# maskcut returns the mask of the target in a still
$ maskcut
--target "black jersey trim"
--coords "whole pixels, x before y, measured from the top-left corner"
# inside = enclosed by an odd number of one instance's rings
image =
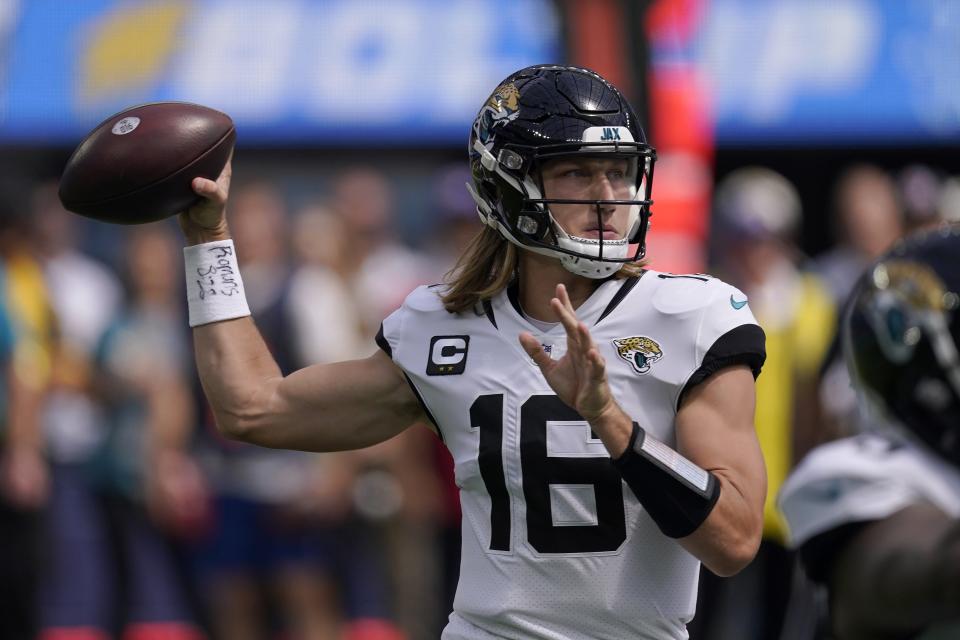
[[[443,435],[436,420],[410,376],[404,371],[403,374],[409,386],[414,393],[419,404],[430,421],[434,426],[434,430],[437,434],[442,442],[444,441]]]
[[[495,329],[498,329],[497,321],[496,320],[494,310],[491,302],[488,298],[482,301],[482,306],[484,313]]]
[[[638,284],[640,280],[647,271],[643,271],[637,276],[624,279],[624,281],[594,324],[594,326],[598,325],[602,320],[615,310],[615,309],[626,297],[634,287]]]
[[[719,337],[709,349],[700,366],[689,378],[678,397],[677,406],[679,408],[686,393],[718,371],[731,366],[743,364],[749,366],[755,379],[759,374],[766,357],[764,331],[756,324],[745,324],[736,327]]]
[[[409,386],[413,392],[419,404],[430,421],[434,426],[436,432],[443,442],[443,436],[438,424],[419,391],[407,373],[403,370],[403,374]],[[375,340],[376,344],[393,360],[392,349],[384,334],[382,322],[376,335]]]
[[[855,536],[875,520],[866,520],[846,523],[812,537],[800,546],[798,550],[800,560],[806,574],[812,581],[825,585],[829,582],[831,572],[836,560],[851,542]]]
[[[377,333],[375,339],[376,344],[393,360],[392,348],[388,342],[385,337],[382,322]]]
[[[514,278],[507,287],[507,297],[513,307],[521,318],[525,318],[526,316],[521,307],[519,299],[519,283],[517,278]]]
[[[594,324],[598,324],[617,307],[635,286],[647,271],[643,271],[638,276],[624,279],[623,283]],[[520,304],[519,297],[519,285],[518,280],[514,279],[507,288],[507,296],[510,302],[513,307],[521,317],[527,317]],[[496,328],[496,324],[492,316],[492,310],[489,310],[488,315]]]

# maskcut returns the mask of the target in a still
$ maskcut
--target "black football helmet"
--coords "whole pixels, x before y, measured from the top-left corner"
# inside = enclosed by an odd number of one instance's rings
[[[483,221],[519,247],[559,258],[568,270],[587,277],[600,278],[614,273],[625,263],[641,259],[645,254],[645,238],[649,222],[655,150],[649,145],[630,105],[617,89],[592,70],[566,66],[540,65],[519,70],[501,82],[479,111],[472,128],[469,145],[473,184],[467,184]],[[570,200],[544,197],[540,171],[543,161],[580,155],[611,157],[627,158],[632,198],[625,200]],[[599,223],[602,206],[630,205],[630,223],[626,238],[615,240],[583,238],[567,234],[550,214],[550,204],[589,204],[596,208]],[[629,245],[637,245],[630,256]]]
[[[846,317],[844,341],[851,377],[860,391],[865,393],[870,404],[881,407],[887,415],[955,465],[960,466],[960,321],[960,225],[954,224],[915,234],[901,241],[867,271],[861,279],[850,302]]]

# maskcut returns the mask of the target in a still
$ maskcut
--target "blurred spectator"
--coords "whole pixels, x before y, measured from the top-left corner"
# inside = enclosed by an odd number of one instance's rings
[[[383,513],[394,587],[394,606],[400,626],[411,640],[426,640],[439,637],[450,610],[442,610],[448,594],[444,592],[443,555],[439,524],[444,517],[442,512],[441,477],[436,466],[433,452],[437,438],[428,432],[429,426],[411,428],[391,440],[364,451],[359,458],[367,463],[354,489],[358,508],[365,511],[377,500],[377,492],[382,497],[392,485],[396,487],[397,503],[392,512]],[[364,500],[364,484],[381,488]]]
[[[832,337],[835,320],[833,305],[828,291],[819,279],[799,266],[802,256],[795,243],[802,219],[801,202],[795,188],[781,175],[765,168],[751,167],[732,172],[717,187],[714,215],[717,249],[715,263],[723,278],[741,288],[766,336],[767,359],[757,385],[756,426],[766,465],[768,486],[764,514],[764,536],[758,556],[750,566],[735,577],[720,581],[704,573],[704,606],[698,609],[698,627],[711,638],[767,639],[780,637],[790,593],[794,563],[792,555],[785,549],[786,526],[775,502],[777,491],[797,458],[825,435],[820,432],[815,391],[816,374]]]
[[[904,224],[897,192],[893,179],[881,169],[870,165],[858,165],[848,169],[840,178],[834,192],[834,213],[836,246],[815,259],[813,265],[815,270],[829,287],[838,308],[842,306],[864,268],[904,233]]]
[[[939,203],[942,183],[941,177],[931,168],[925,165],[915,164],[902,169],[897,175],[897,186],[903,211],[905,231],[911,231],[939,223],[942,219]]]
[[[887,173],[872,165],[858,165],[846,170],[839,180],[834,195],[838,245],[815,259],[815,267],[831,288],[838,309],[843,309],[852,287],[865,268],[904,233],[909,223],[903,207],[913,207],[912,223],[921,226],[931,214],[928,193],[931,177],[923,169],[903,173],[903,198],[898,195],[897,184]],[[833,433],[848,435],[860,430],[856,400],[836,337],[822,369],[819,392],[824,419]]]
[[[315,363],[339,361],[364,356],[369,350],[369,343],[363,339],[362,326],[352,294],[344,279],[348,270],[348,239],[343,221],[318,203],[302,209],[295,218],[292,235],[295,255],[299,263],[291,278],[288,306],[292,324],[294,345],[298,358],[295,366],[302,367]]]
[[[435,555],[437,510],[439,503],[439,478],[430,466],[433,443],[419,429],[408,429],[402,435],[363,454],[362,458],[373,473],[386,472],[387,476],[374,476],[397,483],[401,498],[398,510],[386,523],[395,586],[396,610],[402,627],[415,639],[436,637],[436,620],[440,600],[440,570]],[[371,167],[354,167],[343,172],[335,180],[330,207],[345,224],[347,280],[357,304],[365,336],[373,347],[372,339],[383,319],[400,305],[410,291],[436,276],[430,262],[404,246],[394,235],[394,195],[387,177]]]
[[[293,329],[293,352],[296,367],[364,356],[366,343],[352,293],[346,283],[348,245],[343,221],[319,204],[310,204],[295,216],[291,237],[297,264],[291,277],[287,306]],[[361,470],[361,461],[354,452],[317,454],[313,461],[315,476],[311,495],[300,500],[300,506],[313,522],[316,535],[325,539],[337,561],[328,561],[327,570],[333,580],[329,586],[343,593],[343,600],[328,604],[331,631],[343,622],[345,617],[367,619],[347,627],[358,637],[363,633],[362,625],[386,627],[386,621],[375,618],[386,617],[386,597],[382,589],[387,571],[379,553],[367,553],[378,543],[370,526],[353,518],[355,482]],[[356,594],[370,589],[381,595],[373,597],[374,609],[360,604],[365,598]]]
[[[404,447],[392,444],[362,452],[343,452],[316,456],[319,478],[312,497],[312,508],[321,519],[320,525],[328,530],[327,535],[341,538],[334,576],[343,595],[343,613],[349,620],[345,636],[356,639],[394,636],[397,632],[382,618],[386,614],[386,556],[378,550],[385,544],[377,525],[399,512],[405,491],[389,468],[394,466],[392,456]],[[294,325],[295,352],[300,366],[362,357],[370,351],[370,341],[365,337],[354,296],[345,279],[352,270],[350,244],[344,221],[321,204],[315,203],[304,207],[295,217],[292,236],[294,252],[299,261],[291,280],[288,308]],[[402,469],[413,467],[417,462],[402,455],[396,461]],[[423,573],[423,566],[414,566],[413,571]],[[398,610],[395,589],[393,610]],[[416,563],[418,559],[408,557],[405,561]]]
[[[472,239],[479,233],[477,208],[465,185],[472,180],[469,168],[460,164],[443,167],[436,173],[432,182],[432,226],[433,232],[426,248],[433,264],[434,280],[439,283],[443,277],[454,265]]]
[[[945,180],[942,186],[938,199],[938,208],[943,219],[950,223],[955,223],[960,222],[960,176],[954,176]]]
[[[55,183],[43,183],[33,191],[31,205],[31,217],[37,233],[37,247],[52,307],[57,317],[59,336],[53,355],[51,386],[43,401],[42,420],[46,452],[51,464],[52,494],[46,520],[49,527],[44,539],[51,541],[60,540],[77,521],[68,513],[76,508],[74,495],[86,500],[91,496],[87,477],[78,469],[102,443],[107,418],[100,403],[94,399],[92,391],[97,343],[118,315],[122,297],[121,284],[111,272],[77,250],[73,215],[63,210],[58,198]],[[60,581],[48,575],[41,604],[44,626],[49,634],[54,626],[60,631],[91,622],[95,619],[51,612],[50,608],[67,606],[51,603],[51,583]],[[68,566],[54,553],[50,565],[55,571]],[[78,597],[74,602],[79,608],[84,602]]]
[[[51,304],[58,320],[59,338],[55,355],[51,388],[44,401],[43,422],[48,455],[53,463],[70,464],[85,460],[104,436],[104,417],[102,408],[91,394],[93,360],[98,342],[119,313],[123,294],[120,282],[112,272],[77,249],[76,216],[65,211],[59,201],[56,183],[40,184],[33,193],[31,215],[37,230],[38,249]]]
[[[383,567],[374,549],[366,548],[366,533],[341,526],[348,512],[353,469],[350,459],[332,455],[324,458],[304,452],[274,450],[224,441],[214,434],[203,459],[217,489],[215,530],[197,549],[216,637],[232,640],[259,639],[279,632],[291,638],[337,638],[344,618],[364,620],[365,629],[391,630]],[[314,357],[348,358],[356,347],[357,321],[349,312],[350,306],[327,307],[337,301],[323,297],[327,293],[344,294],[337,286],[339,277],[323,263],[335,264],[334,251],[342,246],[334,226],[327,228],[334,236],[309,250],[313,262],[294,274],[289,252],[289,217],[282,194],[270,183],[258,182],[235,186],[230,222],[248,294],[248,301],[259,330],[283,372],[289,373]],[[324,221],[315,218],[298,220],[298,232],[315,234]],[[304,254],[307,238],[297,238],[298,255]],[[307,289],[319,283],[330,288],[324,291]],[[329,318],[334,330],[326,335]],[[357,640],[377,636],[359,634]]]
[[[0,582],[0,638],[32,638],[36,633],[35,596],[39,575],[41,548],[39,511],[47,500],[49,485],[47,467],[44,459],[40,419],[41,400],[48,384],[53,350],[55,325],[39,266],[33,255],[33,241],[23,211],[11,194],[0,194],[0,384],[0,395],[2,447],[0,451]]]
[[[354,167],[338,176],[333,186],[331,209],[345,223],[347,279],[352,288],[367,336],[372,338],[384,318],[401,304],[407,294],[428,279],[430,273],[429,266],[423,259],[399,242],[395,235],[394,224],[394,195],[387,177],[374,169],[366,167]]]
[[[190,354],[182,324],[181,286],[176,267],[178,253],[171,229],[158,225],[138,228],[124,238],[129,299],[100,340],[97,350],[97,387],[108,409],[103,436],[86,456],[59,463],[47,531],[49,555],[40,601],[43,637],[128,638],[132,640],[161,637],[173,640],[203,638],[185,579],[175,538],[193,535],[206,519],[206,494],[202,477],[187,452],[194,423],[186,375]]]

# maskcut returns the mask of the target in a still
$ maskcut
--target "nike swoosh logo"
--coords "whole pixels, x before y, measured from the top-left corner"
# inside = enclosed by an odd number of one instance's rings
[[[736,301],[731,293],[730,299],[730,303],[732,307],[736,310],[742,309],[746,305],[748,301],[746,298],[741,301]]]

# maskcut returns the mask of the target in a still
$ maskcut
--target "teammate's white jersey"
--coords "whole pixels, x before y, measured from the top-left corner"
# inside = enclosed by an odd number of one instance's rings
[[[931,503],[952,517],[960,517],[960,472],[930,452],[913,443],[874,433],[866,433],[822,445],[808,454],[784,484],[779,497],[780,506],[788,521],[792,546],[799,547],[815,537],[850,523],[876,521],[887,517],[912,504]]]
[[[934,505],[953,518],[960,517],[960,471],[918,444],[878,433],[866,433],[822,445],[811,451],[791,474],[781,489],[778,502],[789,524],[791,546],[801,548],[816,537],[840,530],[845,526],[881,520],[911,505],[923,503]],[[816,545],[816,551],[803,555],[808,574],[818,581],[825,581],[831,561],[828,556],[839,551],[836,541]],[[946,640],[960,637],[960,622],[948,621],[931,625],[915,636],[919,640]]]
[[[384,323],[377,342],[404,371],[453,457],[463,513],[461,573],[453,613],[442,637],[446,640],[505,638],[567,640],[644,638],[671,639],[687,637],[685,624],[694,614],[700,563],[675,541],[662,534],[618,474],[605,447],[576,412],[557,398],[517,339],[521,331],[530,331],[556,359],[566,350],[565,330],[558,324],[543,332],[525,318],[512,290],[501,292],[478,313],[450,314],[443,309],[437,287],[420,287]],[[722,367],[744,362],[758,372],[763,360],[763,335],[739,290],[707,276],[677,276],[648,271],[641,278],[605,281],[576,312],[590,330],[606,362],[610,389],[623,409],[654,437],[675,447],[674,421],[682,392]]]

